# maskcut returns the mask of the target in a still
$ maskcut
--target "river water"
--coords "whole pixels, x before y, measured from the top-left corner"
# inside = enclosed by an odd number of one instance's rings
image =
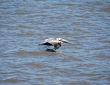
[[[110,85],[110,0],[0,0],[0,85]],[[55,52],[47,52],[45,46],[39,46],[38,43],[43,42],[47,38],[53,38],[55,37],[59,37],[63,38],[72,42],[72,45],[63,43],[61,47]]]

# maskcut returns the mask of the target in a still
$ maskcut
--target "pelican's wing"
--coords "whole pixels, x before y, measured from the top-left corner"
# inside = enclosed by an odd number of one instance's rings
[[[49,38],[44,40],[46,41],[44,42],[48,42],[52,40],[57,40],[54,38]]]
[[[55,40],[49,40],[48,43],[52,44],[54,47],[54,45],[62,42]]]
[[[55,38],[48,38],[50,39],[45,39],[45,41],[41,43],[38,44],[41,45],[50,45],[50,46],[55,44],[52,42],[56,41]]]
[[[45,45],[52,46],[52,44],[48,42],[41,42],[43,43],[39,43],[39,45]]]

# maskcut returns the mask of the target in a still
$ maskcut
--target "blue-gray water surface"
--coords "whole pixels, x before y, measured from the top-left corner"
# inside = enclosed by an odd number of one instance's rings
[[[0,85],[110,85],[110,0],[0,0]],[[45,46],[39,46],[38,43],[43,42],[47,38],[55,38],[57,37],[63,38],[72,42],[72,44],[63,43],[61,47],[55,52],[51,52],[45,51],[47,47]]]

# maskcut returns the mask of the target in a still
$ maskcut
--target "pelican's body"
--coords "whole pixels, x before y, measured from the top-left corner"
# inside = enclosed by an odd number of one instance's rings
[[[54,46],[54,50],[59,49],[57,48],[61,47],[61,43],[64,43],[62,42],[67,43],[71,44],[72,43],[64,39],[60,38],[47,38],[49,39],[44,39],[46,40],[38,45],[43,45]]]

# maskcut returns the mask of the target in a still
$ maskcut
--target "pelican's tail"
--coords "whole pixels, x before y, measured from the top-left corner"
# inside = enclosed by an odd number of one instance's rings
[[[46,42],[42,42],[37,45],[44,45],[45,43]]]

